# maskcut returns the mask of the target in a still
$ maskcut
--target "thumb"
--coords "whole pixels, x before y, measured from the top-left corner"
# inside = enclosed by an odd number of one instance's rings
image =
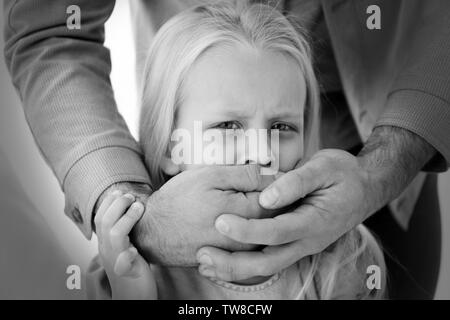
[[[312,160],[301,167],[288,172],[280,177],[266,188],[260,195],[259,202],[261,206],[267,209],[278,209],[289,205],[311,193],[322,188],[327,184],[327,180],[329,176],[329,169],[320,167]]]

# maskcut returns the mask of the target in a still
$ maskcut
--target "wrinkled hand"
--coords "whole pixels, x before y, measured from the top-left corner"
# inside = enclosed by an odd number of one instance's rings
[[[231,239],[244,243],[266,245],[263,250],[250,252],[228,252],[212,246],[205,247],[199,250],[197,257],[200,264],[199,270],[203,275],[229,281],[243,280],[256,276],[269,276],[289,266],[305,256],[320,252],[346,232],[360,223],[371,213],[377,210],[376,201],[368,200],[378,198],[369,181],[369,176],[359,163],[357,158],[343,150],[327,149],[319,152],[303,165],[283,175],[262,192],[259,199],[262,206],[268,209],[282,208],[300,199],[299,206],[291,211],[272,218],[256,219],[227,214],[221,215],[215,223],[217,229]]]
[[[243,244],[221,234],[215,229],[214,224],[217,217],[225,212],[248,219],[269,217],[272,211],[263,209],[258,202],[259,192],[275,180],[273,176],[263,176],[259,174],[260,167],[253,165],[243,166],[211,166],[185,171],[175,176],[168,181],[148,198],[144,215],[134,230],[134,237],[132,241],[143,254],[147,261],[160,264],[174,266],[197,266],[196,253],[199,248],[208,245],[222,248],[228,250],[249,250],[256,247],[252,244]]]

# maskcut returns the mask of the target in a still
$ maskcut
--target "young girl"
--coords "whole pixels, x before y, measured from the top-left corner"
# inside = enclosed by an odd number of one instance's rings
[[[308,46],[298,27],[274,8],[259,4],[249,4],[244,1],[228,2],[199,7],[183,12],[170,20],[159,30],[148,53],[143,80],[140,138],[154,190],[161,188],[170,177],[187,170],[198,170],[208,164],[224,164],[223,158],[232,159],[235,164],[255,164],[263,168],[275,166],[281,172],[289,171],[318,150],[319,109],[318,88],[311,64]],[[362,224],[344,235],[321,253],[304,258],[282,271],[269,277],[248,280],[243,283],[231,283],[201,276],[196,268],[171,268],[149,265],[129,242],[128,234],[143,212],[142,204],[135,202],[133,196],[116,194],[106,198],[99,209],[95,220],[100,252],[96,281],[90,281],[90,292],[96,292],[96,297],[160,299],[370,299],[383,297],[385,285],[385,269],[383,255],[376,241]],[[215,152],[206,157],[192,157],[195,161],[174,161],[175,133],[181,131],[195,138],[200,127],[203,139],[190,142],[214,148]],[[241,137],[251,130],[267,132],[270,137],[276,132],[276,146],[265,141],[265,148],[237,147],[229,142]],[[381,290],[367,285],[367,270],[373,264],[381,269]],[[190,146],[181,151],[186,155],[192,152]],[[223,137],[219,139],[204,139],[205,136]]]

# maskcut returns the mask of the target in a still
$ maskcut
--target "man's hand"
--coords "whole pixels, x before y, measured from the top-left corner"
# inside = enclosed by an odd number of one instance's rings
[[[254,245],[240,243],[222,235],[215,229],[214,224],[217,217],[225,212],[246,218],[263,218],[271,216],[273,211],[263,209],[258,203],[259,192],[275,180],[272,176],[262,176],[259,172],[260,168],[253,165],[247,166],[211,166],[182,172],[171,179],[149,197],[146,203],[146,210],[142,218],[133,230],[132,241],[148,261],[165,265],[180,266],[197,265],[196,253],[199,248],[206,245],[214,246],[229,250],[246,250],[255,249]]]
[[[198,257],[207,254],[217,267],[200,266],[200,272],[206,276],[210,276],[231,281],[241,280],[255,276],[267,276],[275,273],[301,259],[302,257],[320,252],[354,226],[362,222],[365,216],[361,214],[375,210],[367,200],[367,177],[355,157],[344,151],[329,149],[318,153],[304,165],[283,175],[265,190],[259,202],[266,208],[282,208],[302,198],[299,207],[290,212],[266,219],[247,219],[230,214],[222,215],[216,222],[217,228],[225,235],[237,241],[268,246],[261,251],[228,253],[213,247],[204,248],[199,251]]]
[[[263,250],[250,252],[227,252],[218,248],[206,247],[199,250],[197,257],[200,264],[199,271],[204,275],[230,281],[235,281],[257,276],[265,276],[273,274],[287,267],[305,256],[320,252],[346,232],[360,223],[397,196],[436,152],[428,143],[409,131],[390,127],[380,127],[375,129],[367,144],[358,157],[341,150],[330,149],[320,151],[302,166],[291,171],[282,176],[260,194],[260,204],[267,209],[281,208],[299,201],[299,206],[290,212],[266,219],[250,219],[228,214],[220,216],[216,221],[216,228],[231,239],[244,243],[266,245]]]

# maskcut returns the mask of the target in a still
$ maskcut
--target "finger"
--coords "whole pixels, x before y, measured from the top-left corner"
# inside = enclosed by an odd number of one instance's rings
[[[100,235],[97,233],[101,232],[101,228],[99,227],[106,211],[110,206],[116,198],[122,195],[122,193],[120,190],[116,190],[110,194],[105,197],[96,213],[94,220],[97,235]]]
[[[118,256],[115,263],[114,268],[115,275],[122,276],[130,274],[133,268],[133,263],[138,255],[137,249],[134,247],[129,247],[128,249],[121,252]]]
[[[296,201],[304,197],[308,194],[319,189],[323,188],[329,184],[330,168],[323,163],[319,157],[317,160],[312,160],[301,167],[288,172],[275,181],[261,193],[259,201],[262,206],[269,209],[281,208],[291,204]]]
[[[110,230],[111,244],[115,251],[122,251],[129,246],[129,235],[132,229],[142,216],[144,212],[144,207],[142,203],[138,202],[134,202],[127,211],[117,222]]]
[[[306,207],[304,210],[282,214],[273,218],[259,219],[247,219],[235,215],[227,214],[222,215],[217,218],[215,224],[216,229],[224,235],[236,241],[249,244],[276,245],[288,243],[308,236],[312,233],[320,232],[321,229],[320,218],[314,211]]]
[[[101,231],[103,236],[107,236],[109,231],[112,227],[119,219],[125,212],[131,204],[135,201],[135,197],[131,194],[126,194],[117,198],[116,198],[107,210],[103,217],[101,221]]]
[[[239,165],[237,166],[210,166],[203,168],[205,174],[214,178],[212,182],[214,188],[221,190],[233,190],[242,192],[261,191],[276,179],[274,175],[261,175],[261,166],[257,165]]]
[[[230,191],[224,191],[225,195],[224,196],[226,200],[223,213],[234,214],[246,218],[253,218],[258,219],[262,218],[273,217],[277,211],[263,208],[259,203],[259,192],[248,192],[246,193]]]
[[[199,263],[199,272],[203,275],[207,277],[217,278],[224,281],[237,281],[251,278],[257,276],[269,276],[275,274],[288,267],[308,254],[302,250],[301,242],[299,241],[287,245],[271,247],[267,247],[261,251],[248,252],[250,251],[230,252],[214,247],[204,247],[199,250],[197,254],[197,259]],[[201,262],[209,259],[210,264]]]

